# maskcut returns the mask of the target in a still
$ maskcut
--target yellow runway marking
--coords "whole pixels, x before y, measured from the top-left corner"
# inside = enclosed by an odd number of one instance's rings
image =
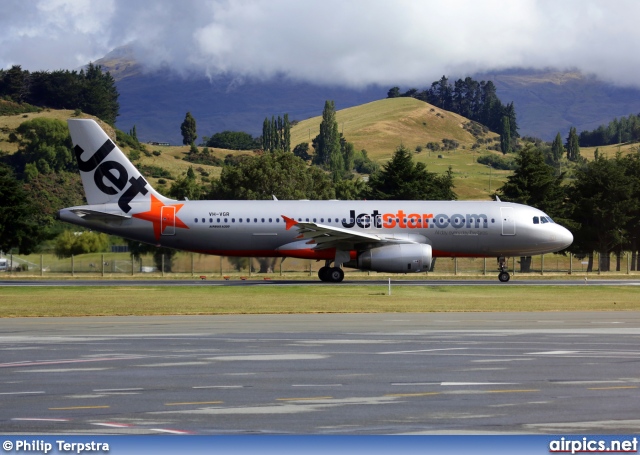
[[[383,396],[392,397],[413,397],[426,396],[439,395],[442,393],[438,392],[423,392],[421,393],[404,393],[390,394],[386,394]]]
[[[165,403],[165,406],[170,406],[189,405],[210,404],[222,404],[225,402],[221,401],[209,401],[207,402],[183,402],[169,403]]]
[[[485,393],[525,393],[538,392],[541,390],[537,389],[519,389],[521,390],[516,389],[508,390],[510,389],[506,389],[504,390],[491,390],[483,392]]]
[[[278,401],[303,401],[316,400],[331,399],[334,397],[328,396],[320,396],[318,397],[311,397],[291,398],[281,398],[275,399]]]
[[[588,388],[588,390],[609,390],[628,389],[636,389],[639,387],[637,386],[613,386],[609,387],[602,387],[592,388]]]
[[[47,408],[50,410],[69,410],[90,409],[100,409],[109,408],[111,407],[107,405],[104,405],[100,406],[83,406],[67,407],[63,407]]]

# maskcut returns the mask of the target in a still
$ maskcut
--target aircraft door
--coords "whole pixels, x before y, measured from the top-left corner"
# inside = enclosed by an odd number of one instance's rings
[[[161,209],[161,235],[175,235],[175,214],[176,210],[175,206],[162,206]]]
[[[513,208],[505,207],[501,207],[502,229],[502,235],[515,235],[516,233],[515,219],[513,213]]]

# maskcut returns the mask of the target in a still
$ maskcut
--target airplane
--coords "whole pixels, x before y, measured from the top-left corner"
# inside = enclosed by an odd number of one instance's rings
[[[326,261],[317,274],[321,281],[337,283],[344,280],[343,267],[389,273],[413,273],[429,271],[434,257],[497,257],[500,282],[508,282],[507,258],[556,252],[568,247],[573,241],[572,234],[538,209],[524,205],[497,201],[398,201],[280,200],[256,201],[222,200],[172,200],[161,195],[153,188],[98,124],[93,119],[69,119],[68,124],[88,205],[59,209],[58,219],[83,227],[158,246],[212,255],[250,257],[289,257]]]

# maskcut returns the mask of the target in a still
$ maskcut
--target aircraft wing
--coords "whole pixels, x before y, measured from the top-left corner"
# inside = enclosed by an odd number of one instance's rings
[[[324,249],[342,246],[346,244],[352,245],[361,243],[376,244],[401,243],[421,243],[405,238],[395,238],[378,235],[359,232],[337,227],[319,224],[311,222],[300,222],[283,215],[282,216],[286,223],[286,229],[297,228],[300,234],[299,239],[308,239],[308,245],[316,245],[316,249]]]

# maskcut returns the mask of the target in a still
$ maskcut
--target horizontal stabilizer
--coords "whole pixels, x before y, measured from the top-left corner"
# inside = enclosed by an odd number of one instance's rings
[[[71,212],[83,219],[89,221],[121,221],[126,220],[131,218],[131,216],[121,214],[106,212],[99,211],[87,209],[70,209]]]

